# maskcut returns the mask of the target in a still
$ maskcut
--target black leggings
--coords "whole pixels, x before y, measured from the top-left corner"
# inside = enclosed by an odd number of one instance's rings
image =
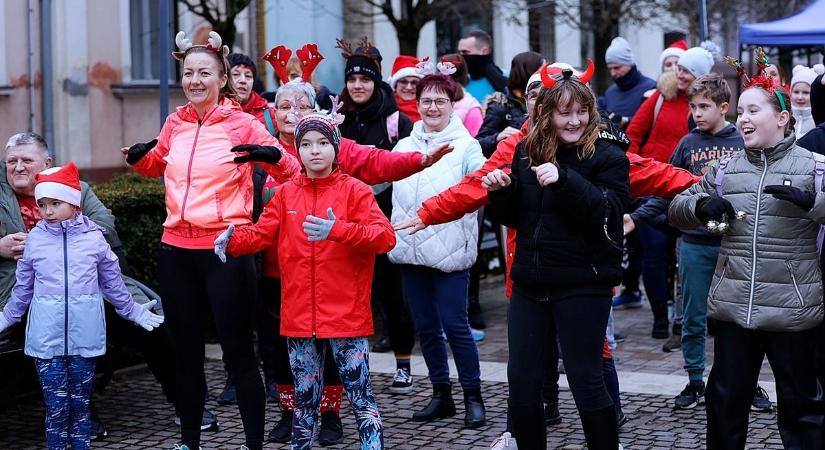
[[[611,305],[611,292],[607,289],[603,295],[586,294],[549,302],[539,302],[528,298],[514,291],[510,304],[508,323],[509,355],[508,367],[509,403],[514,433],[521,449],[546,449],[546,436],[542,398],[542,389],[547,373],[547,364],[552,359],[557,337],[564,359],[566,373],[577,408],[581,414],[600,410],[613,405],[604,382],[602,366],[602,350],[606,326]],[[585,435],[597,433],[601,430],[584,428]]]
[[[372,291],[373,302],[377,305],[382,317],[383,324],[388,336],[391,348],[395,355],[406,358],[410,358],[415,341],[415,332],[408,305],[403,296],[400,270],[399,266],[390,262],[386,254],[376,255]]]
[[[222,263],[210,249],[199,250],[178,248],[162,243],[159,250],[158,271],[166,319],[175,341],[178,412],[181,419],[181,441],[191,448],[199,448],[201,420],[207,395],[204,370],[205,348],[205,318],[207,311],[211,310],[226,366],[237,387],[238,404],[249,450],[260,450],[263,444],[265,396],[253,345],[253,317],[256,281],[253,255],[238,258],[228,257],[226,263]]]

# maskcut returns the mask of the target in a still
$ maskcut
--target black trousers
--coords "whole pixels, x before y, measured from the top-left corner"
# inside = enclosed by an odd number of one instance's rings
[[[716,335],[714,345],[714,363],[712,367],[706,392],[707,424],[707,449],[712,450],[740,450],[745,448],[748,429],[748,418],[763,358],[767,357],[774,374],[777,390],[778,426],[785,449],[819,450],[822,444],[823,410],[822,390],[817,380],[815,359],[816,329],[794,332],[774,332],[746,329],[729,322],[717,321]]]
[[[611,293],[607,288],[603,295],[587,295],[571,296],[560,300],[541,302],[525,297],[515,289],[510,304],[508,323],[509,355],[508,367],[509,403],[513,426],[513,432],[517,436],[519,448],[546,450],[546,435],[542,399],[542,392],[547,372],[547,365],[552,358],[557,336],[564,358],[566,373],[577,408],[582,415],[614,406],[605,385],[602,367],[602,351],[605,331],[611,305]],[[582,424],[588,442],[612,426],[608,423],[602,424],[591,421]],[[615,428],[615,413],[609,418],[603,416],[602,420],[613,419],[612,428]],[[613,447],[618,448],[618,436]]]
[[[175,342],[177,392],[182,442],[191,448],[198,448],[200,444],[200,425],[207,394],[204,370],[205,348],[205,318],[207,310],[211,309],[225,365],[236,385],[239,408],[247,445],[252,450],[261,450],[263,441],[265,396],[253,344],[253,314],[255,305],[256,277],[253,255],[236,258],[228,257],[226,263],[222,263],[210,249],[198,250],[178,248],[161,243],[159,252],[158,270],[166,320]]]
[[[415,341],[415,331],[408,305],[403,296],[399,266],[390,262],[386,254],[376,255],[373,281],[372,286],[372,302],[378,306],[391,348],[395,355],[410,357]]]

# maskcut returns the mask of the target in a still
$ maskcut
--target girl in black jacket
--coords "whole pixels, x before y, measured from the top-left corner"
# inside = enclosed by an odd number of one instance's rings
[[[516,250],[511,274],[514,285],[510,306],[508,327],[509,349],[508,377],[513,428],[519,447],[534,449],[547,448],[541,400],[543,366],[557,333],[570,385],[581,419],[588,446],[592,450],[614,450],[619,448],[615,409],[606,389],[602,373],[602,345],[611,305],[611,290],[621,279],[622,215],[629,202],[629,163],[621,148],[605,140],[598,140],[601,124],[593,94],[585,84],[592,76],[592,67],[578,79],[568,69],[552,77],[546,73],[542,77],[545,88],[540,92],[535,109],[537,115],[526,139],[518,145],[509,175],[499,168],[483,178],[482,183],[490,192],[492,214],[503,224],[517,230]]]

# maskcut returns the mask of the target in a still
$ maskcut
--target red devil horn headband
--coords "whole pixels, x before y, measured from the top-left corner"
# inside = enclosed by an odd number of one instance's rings
[[[571,69],[562,69],[545,65],[540,69],[541,79],[545,88],[552,89],[558,81],[567,79],[576,78],[584,84],[589,83],[594,75],[595,69],[592,59],[588,59],[588,65],[586,70],[580,75],[576,76]]]

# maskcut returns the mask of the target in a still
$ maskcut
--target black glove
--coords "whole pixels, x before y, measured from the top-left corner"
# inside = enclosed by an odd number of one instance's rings
[[[695,209],[695,214],[697,218],[704,222],[711,220],[722,220],[722,215],[727,214],[728,220],[733,220],[736,216],[735,211],[731,203],[726,199],[718,197],[702,197],[697,203]]]
[[[764,187],[764,193],[769,194],[778,199],[787,201],[792,203],[804,210],[806,212],[810,211],[813,207],[815,202],[816,194],[808,191],[803,191],[795,187],[780,185],[769,185]]]
[[[129,165],[133,165],[140,161],[151,149],[155,147],[157,143],[157,139],[153,139],[152,141],[145,143],[139,143],[132,146],[128,149],[127,157],[126,160]]]
[[[246,154],[233,158],[235,163],[244,163],[252,161],[273,164],[277,164],[281,158],[282,152],[279,148],[272,146],[266,146],[246,144],[235,146],[230,150],[234,153],[241,152],[246,152]]]

